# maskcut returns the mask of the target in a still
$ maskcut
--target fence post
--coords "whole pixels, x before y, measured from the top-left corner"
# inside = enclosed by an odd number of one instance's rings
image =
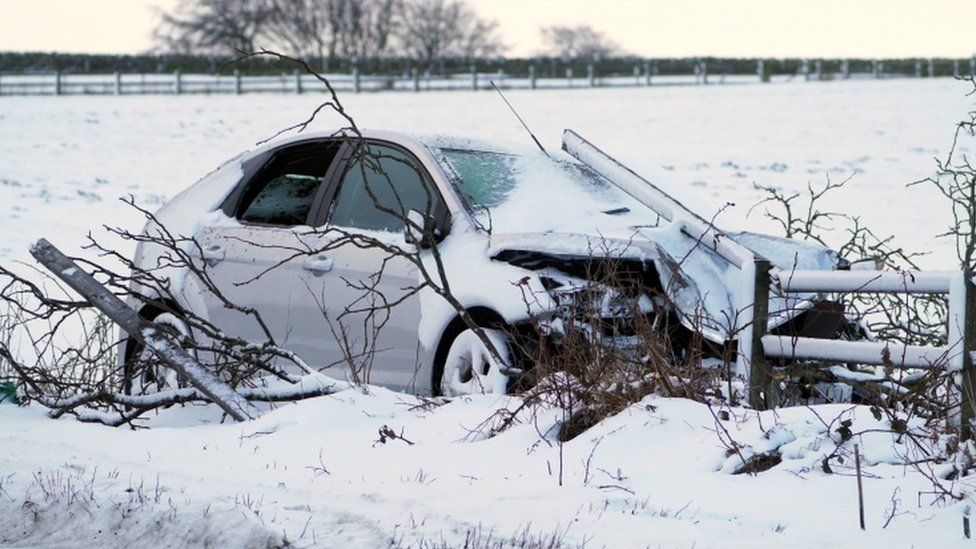
[[[294,69],[293,73],[295,93],[298,94],[302,94],[303,90],[302,87],[301,74],[298,69]]]
[[[587,71],[588,85],[592,88],[596,86],[594,64],[587,64]]]
[[[121,75],[117,70],[114,74],[114,95],[122,95],[122,90]]]
[[[174,79],[173,90],[174,94],[179,95],[182,93],[182,76],[180,71],[176,70],[174,73]]]
[[[953,60],[953,76],[957,78],[960,76],[960,64],[958,59],[954,59],[956,60]]]
[[[976,373],[971,355],[976,345],[976,286],[972,283],[973,272],[966,269],[954,275],[950,288],[949,303],[948,348],[956,350],[949,358],[949,369],[954,373],[952,377],[954,383],[958,381],[960,410],[958,416],[959,437],[964,440],[971,438],[974,418],[976,420]]]
[[[652,68],[650,63],[644,63],[645,83],[646,86],[652,86]]]
[[[883,69],[882,63],[877,60],[873,60],[872,63],[873,67],[873,71],[875,79],[880,79]]]
[[[2,71],[0,71],[0,95],[4,94],[3,93],[2,84]]]
[[[361,92],[361,82],[359,68],[354,66],[352,69],[353,88],[353,92],[357,94]]]
[[[850,78],[850,63],[848,59],[844,59],[841,64],[841,68],[842,78],[846,80]]]
[[[567,83],[567,87],[572,87],[573,74],[573,70],[571,67],[567,67],[565,72]]]
[[[810,81],[810,68],[808,59],[802,59],[801,64],[800,71],[805,81]]]
[[[530,65],[528,68],[529,80],[529,86],[531,90],[537,89],[536,70],[534,65]]]
[[[416,68],[411,68],[411,75],[413,82],[413,92],[420,92],[420,71]]]
[[[234,78],[234,93],[237,95],[241,95],[242,91],[242,79],[240,70],[235,69],[233,74]]]
[[[639,86],[641,82],[641,71],[639,65],[635,64],[633,68],[633,74],[635,81],[635,86]]]
[[[701,85],[708,85],[708,78],[707,63],[703,59],[700,63]]]
[[[822,70],[822,60],[818,59],[814,61],[814,68],[815,80],[819,81],[823,79]]]
[[[748,403],[757,410],[776,408],[780,403],[780,393],[778,385],[772,374],[772,368],[764,353],[761,341],[766,332],[768,321],[768,304],[771,279],[770,275],[771,263],[764,259],[756,258],[742,267],[741,298],[737,305],[742,328],[738,335],[737,368],[739,374],[744,376],[748,383]]]
[[[970,75],[976,75],[976,56],[973,56],[970,60]]]
[[[922,64],[921,60],[917,60],[915,64],[915,78],[921,78],[922,76]]]
[[[55,74],[54,95],[62,95],[62,76],[60,71],[56,71]]]
[[[935,75],[934,66],[934,61],[931,57],[927,61],[927,69],[928,77],[932,79]]]
[[[760,82],[769,82],[765,75],[765,63],[763,59],[758,59],[756,65],[756,72]]]

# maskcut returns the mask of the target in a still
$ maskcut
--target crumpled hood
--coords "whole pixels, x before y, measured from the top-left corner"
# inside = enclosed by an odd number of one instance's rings
[[[742,286],[742,272],[704,244],[689,239],[674,223],[661,228],[641,229],[628,237],[620,237],[567,233],[512,233],[491,235],[488,256],[493,258],[506,251],[536,252],[562,258],[610,257],[654,262],[666,293],[674,304],[683,324],[702,333],[712,341],[721,342],[734,338],[737,331],[737,294]],[[817,244],[753,233],[741,232],[726,235],[782,269],[807,269],[830,270],[836,268],[838,257],[836,252]],[[779,326],[807,308],[809,295],[791,295],[786,297],[770,292],[770,327]]]

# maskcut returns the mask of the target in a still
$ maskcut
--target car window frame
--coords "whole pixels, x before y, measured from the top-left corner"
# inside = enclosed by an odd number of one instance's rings
[[[404,155],[419,168],[419,174],[424,183],[436,196],[436,202],[433,214],[436,229],[443,235],[447,235],[450,229],[451,219],[449,207],[442,191],[437,184],[430,172],[430,168],[424,164],[418,156],[402,145],[392,141],[377,139],[366,139],[366,143],[370,146],[383,146],[394,150]],[[342,181],[352,161],[354,147],[348,143],[344,143],[337,160],[334,164],[335,172],[323,188],[325,191],[324,196],[314,219],[315,227],[330,226],[334,205],[340,189]],[[368,231],[357,227],[347,227],[352,229]]]
[[[271,229],[288,229],[305,226],[318,227],[314,223],[332,179],[336,177],[337,170],[349,145],[338,138],[317,138],[291,143],[266,151],[244,162],[242,167],[245,174],[241,181],[223,202],[220,209],[229,217],[244,226]],[[283,154],[287,154],[297,149],[316,146],[325,146],[339,144],[339,147],[333,159],[320,181],[303,225],[279,225],[245,221],[240,218],[242,202],[248,191],[261,180],[265,178],[268,171]]]

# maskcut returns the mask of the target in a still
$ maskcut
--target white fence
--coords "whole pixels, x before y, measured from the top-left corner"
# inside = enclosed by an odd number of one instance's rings
[[[916,64],[914,73],[885,73],[884,62],[874,62],[870,72],[853,73],[848,62],[841,64],[838,72],[824,72],[820,62],[804,62],[796,74],[769,76],[763,61],[757,61],[755,74],[711,74],[706,63],[697,63],[693,74],[682,75],[658,75],[650,63],[634,65],[632,74],[599,75],[591,65],[581,75],[568,68],[560,77],[537,77],[533,66],[525,74],[485,73],[472,72],[443,75],[433,75],[415,70],[408,74],[392,75],[361,75],[355,70],[350,74],[327,74],[327,78],[337,90],[342,92],[467,90],[488,89],[492,81],[503,89],[533,89],[660,86],[666,85],[744,84],[798,79],[808,81],[861,78],[932,77],[934,73],[932,62]],[[246,76],[236,72],[224,75],[183,74],[178,71],[170,74],[77,74],[47,73],[24,74],[0,73],[0,95],[65,95],[94,94],[98,95],[291,93],[322,92],[326,89],[313,75],[295,73],[272,76]],[[970,73],[976,73],[976,57],[969,64]],[[956,62],[954,72],[958,75],[961,70]]]
[[[972,273],[962,271],[952,272],[829,271],[773,270],[768,260],[756,259],[754,263],[754,304],[748,313],[751,330],[746,330],[739,342],[740,361],[748,372],[750,404],[759,408],[772,408],[779,404],[779,389],[769,359],[881,365],[898,369],[943,369],[959,375],[961,389],[958,398],[961,407],[959,418],[963,436],[969,438],[976,404],[976,377],[974,373],[976,342],[976,293]],[[771,289],[787,294],[794,293],[888,293],[948,295],[947,345],[943,346],[921,346],[879,341],[846,341],[767,334],[769,293]]]

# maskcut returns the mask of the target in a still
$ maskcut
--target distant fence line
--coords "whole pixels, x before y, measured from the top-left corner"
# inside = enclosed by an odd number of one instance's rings
[[[538,77],[533,64],[525,74],[488,73],[471,70],[465,73],[434,75],[414,69],[407,74],[391,75],[362,75],[354,68],[350,74],[332,74],[326,75],[336,90],[345,92],[467,90],[487,89],[492,82],[504,89],[550,89],[676,85],[736,84],[795,80],[816,81],[858,78],[931,78],[936,76],[934,61],[916,61],[913,72],[886,71],[884,61],[873,61],[868,72],[851,70],[851,63],[845,60],[834,70],[825,70],[821,60],[803,61],[795,74],[771,74],[765,60],[756,60],[754,74],[710,74],[707,62],[696,62],[693,74],[660,74],[653,63],[634,64],[632,74],[599,75],[592,64],[587,66],[585,74],[575,74],[573,68],[566,68],[562,77]],[[175,71],[169,74],[147,73],[80,74],[48,73],[0,73],[0,95],[87,95],[209,94],[284,93],[300,94],[311,91],[324,91],[324,86],[313,76],[296,72],[274,76],[243,75],[238,71],[224,75],[186,74]],[[976,55],[963,67],[959,60],[953,61],[952,75],[976,74]]]

